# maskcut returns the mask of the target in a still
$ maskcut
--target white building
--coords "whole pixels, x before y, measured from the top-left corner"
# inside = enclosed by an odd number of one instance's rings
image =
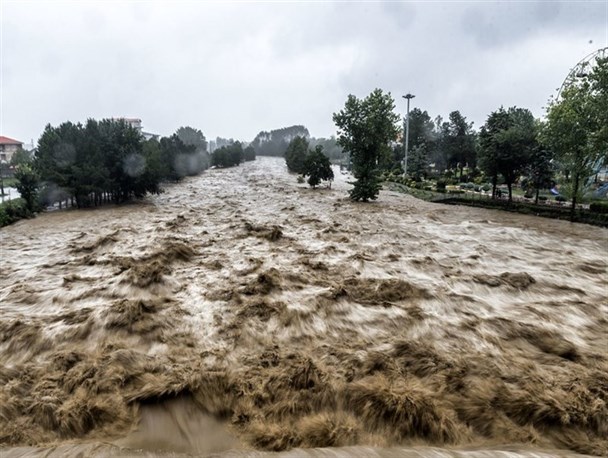
[[[11,159],[14,153],[22,149],[23,143],[8,137],[0,136],[0,162],[10,162]]]
[[[135,129],[143,136],[145,140],[158,139],[160,135],[147,132],[143,131],[142,123],[142,119],[136,118],[119,117],[117,118],[111,118],[117,121],[122,120]]]

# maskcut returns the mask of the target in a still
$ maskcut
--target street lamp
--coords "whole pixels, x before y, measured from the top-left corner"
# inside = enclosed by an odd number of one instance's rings
[[[406,124],[405,141],[405,145],[404,168],[404,177],[407,173],[407,161],[408,157],[409,135],[409,112],[410,100],[416,96],[409,93],[401,97],[407,99],[407,109]]]

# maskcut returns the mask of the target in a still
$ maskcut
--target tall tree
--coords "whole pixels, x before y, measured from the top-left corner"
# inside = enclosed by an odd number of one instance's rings
[[[530,156],[528,163],[526,172],[535,192],[535,203],[538,204],[540,189],[551,187],[554,169],[553,164],[553,152],[542,140],[537,142],[536,148]]]
[[[195,148],[193,150],[188,152],[188,156],[186,157],[187,165],[187,175],[195,175],[208,168],[210,163],[210,159],[208,151],[208,144],[206,139],[201,130],[187,126],[185,127],[180,127],[175,133],[184,145]]]
[[[261,131],[254,139],[251,144],[255,150],[257,155],[268,156],[284,156],[286,150],[289,144],[295,137],[299,136],[308,139],[310,136],[308,129],[301,124],[269,131]]]
[[[499,151],[498,170],[503,177],[508,188],[509,197],[509,201],[512,201],[512,186],[524,171],[528,165],[531,156],[537,149],[537,132],[535,119],[529,110],[520,108],[513,107],[508,110],[509,119],[510,123],[509,128],[500,132],[498,141],[501,145]]]
[[[294,173],[303,174],[305,170],[305,163],[308,152],[309,142],[305,137],[297,136],[290,141],[290,142],[285,153],[286,164],[289,172]]]
[[[35,170],[27,163],[16,166],[15,177],[18,181],[16,187],[21,196],[26,202],[27,209],[31,212],[35,211],[37,208],[37,196],[39,184],[39,178]]]
[[[435,129],[435,125],[427,111],[423,111],[419,108],[415,108],[410,111],[409,116],[408,162],[407,166],[408,174],[418,180],[426,176],[429,163],[429,159],[435,147],[437,136]],[[404,156],[404,144],[402,143],[393,149],[391,169],[402,164]]]
[[[529,110],[515,107],[506,110],[502,107],[498,110],[490,114],[480,133],[480,164],[485,173],[491,177],[493,186],[493,197],[495,197],[497,178],[499,174],[503,177],[508,188],[509,201],[512,201],[512,186],[526,169],[533,154],[538,150],[537,137],[537,123]]]
[[[441,130],[442,135],[441,144],[445,157],[445,162],[449,168],[456,168],[460,171],[459,175],[461,182],[463,179],[463,171],[465,166],[474,167],[476,164],[476,139],[472,123],[467,122],[466,118],[458,111],[454,111],[449,114],[449,120],[442,125]]]
[[[498,181],[499,171],[499,161],[501,145],[499,134],[509,128],[510,122],[508,113],[502,108],[490,114],[480,132],[479,137],[480,148],[479,149],[479,163],[480,167],[491,180],[492,184],[492,198],[496,198],[496,189]]]
[[[184,144],[187,145],[195,146],[197,152],[207,152],[208,146],[206,139],[204,135],[201,130],[197,129],[187,126],[183,127],[180,127],[175,133]]]
[[[381,89],[376,89],[364,99],[359,99],[353,95],[349,95],[343,109],[333,115],[333,119],[338,129],[338,143],[350,156],[353,167],[353,173],[356,179],[354,187],[350,192],[351,199],[357,201],[366,201],[376,199],[379,193],[380,185],[378,174],[378,162],[381,157],[390,155],[390,142],[395,140],[397,135],[399,116],[394,112],[395,103],[390,93],[384,94]]]
[[[598,59],[590,74],[581,74],[568,86],[562,90],[559,99],[550,101],[547,113],[547,137],[550,146],[554,151],[559,164],[569,183],[571,203],[571,217],[574,217],[576,205],[582,196],[581,190],[586,181],[602,163],[606,163],[608,155],[608,58]]]

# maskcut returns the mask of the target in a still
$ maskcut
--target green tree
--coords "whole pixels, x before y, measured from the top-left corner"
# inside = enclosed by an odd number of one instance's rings
[[[180,127],[175,133],[184,145],[195,148],[184,153],[188,155],[186,158],[186,175],[195,175],[208,168],[210,163],[210,157],[208,151],[208,143],[202,131],[188,126],[184,127]]]
[[[256,158],[256,153],[254,147],[250,145],[243,150],[244,160],[245,161],[254,161]]]
[[[310,138],[309,143],[310,147],[314,148],[317,146],[323,146],[323,151],[326,156],[331,160],[336,161],[342,161],[344,158],[344,153],[341,147],[338,145],[335,137],[331,136],[330,138]]]
[[[526,169],[534,152],[538,150],[537,137],[537,123],[529,110],[515,107],[506,110],[502,107],[490,115],[480,133],[480,164],[485,173],[492,178],[494,197],[498,173],[503,177],[508,188],[509,201],[512,201],[512,186]]]
[[[22,198],[25,200],[28,211],[32,212],[37,209],[37,198],[39,183],[39,178],[37,173],[31,166],[30,164],[21,164],[16,168],[15,177],[18,181],[16,187]]]
[[[326,181],[330,181],[334,179],[334,175],[329,158],[323,153],[323,148],[321,145],[317,145],[315,149],[310,151],[306,157],[303,174],[304,176],[308,176],[308,184],[314,189],[322,180]]]
[[[391,155],[390,142],[395,140],[397,135],[399,116],[394,113],[395,103],[390,93],[384,94],[381,89],[376,89],[364,99],[359,99],[353,95],[349,95],[343,109],[333,115],[334,122],[338,128],[338,143],[349,154],[351,159],[355,178],[354,187],[350,192],[351,199],[357,201],[366,201],[377,198],[380,188],[380,181],[378,175],[378,164],[381,158]]]
[[[305,170],[305,164],[309,146],[308,140],[305,137],[297,136],[291,140],[285,152],[285,159],[288,170],[292,173],[303,174]]]
[[[298,125],[268,131],[261,131],[254,139],[251,143],[251,145],[255,150],[257,155],[266,156],[274,156],[283,157],[289,144],[294,138],[298,136],[306,138],[310,137],[309,130],[304,126]]]
[[[242,144],[238,141],[229,145],[216,149],[211,156],[211,162],[212,166],[224,168],[227,167],[238,166],[244,159],[244,154]]]
[[[535,203],[538,204],[540,189],[545,189],[551,187],[554,169],[553,164],[553,153],[546,145],[539,141],[535,150],[530,156],[526,170],[529,181],[535,192]]]
[[[549,145],[555,153],[559,166],[567,178],[571,203],[571,215],[573,219],[577,202],[582,198],[582,189],[586,181],[602,163],[606,163],[608,155],[608,58],[599,59],[590,74],[581,74],[569,85],[562,90],[559,99],[550,101],[547,112],[547,128],[546,137]]]
[[[10,162],[10,166],[16,167],[22,164],[28,164],[32,162],[32,153],[22,148],[19,148],[12,156]]]
[[[90,118],[86,124],[63,123],[57,127],[47,126],[38,143],[38,149],[34,165],[43,183],[43,200],[48,204],[70,198],[79,207],[96,206],[108,201],[121,202],[133,197],[141,197],[150,192],[160,192],[159,183],[161,177],[162,161],[157,155],[155,164],[149,163],[143,148],[143,139],[138,131],[123,121],[108,119],[97,121]]]
[[[491,113],[480,131],[479,138],[479,165],[483,172],[491,179],[492,185],[492,198],[496,198],[496,189],[498,181],[499,171],[499,157],[502,146],[500,142],[499,133],[509,128],[510,122],[508,113],[502,107],[498,110]]]
[[[187,145],[194,146],[197,152],[207,152],[208,145],[205,137],[201,130],[197,129],[187,126],[183,127],[180,127],[175,133],[184,144]]]
[[[435,125],[428,113],[418,108],[413,108],[409,114],[409,128],[408,159],[407,170],[409,175],[416,180],[426,177],[429,164],[429,158],[436,144],[437,136],[435,129]],[[393,159],[398,159],[399,163],[403,162],[404,152],[404,146],[403,143],[397,150],[399,155]]]
[[[499,134],[502,147],[500,151],[498,166],[498,170],[503,177],[508,188],[509,196],[509,201],[512,201],[512,186],[526,169],[533,152],[538,149],[537,142],[537,135],[536,122],[530,110],[513,107],[508,110],[510,122],[509,128]]]
[[[459,177],[460,181],[464,181],[463,172],[465,166],[471,167],[475,167],[476,163],[476,138],[472,123],[467,122],[466,118],[458,111],[454,111],[449,114],[449,120],[441,125],[441,146],[444,156],[444,161],[449,169],[455,168],[459,170]]]

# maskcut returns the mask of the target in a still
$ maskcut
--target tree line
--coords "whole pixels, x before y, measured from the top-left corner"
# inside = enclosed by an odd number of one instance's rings
[[[228,167],[237,166],[245,161],[252,161],[256,159],[256,154],[254,148],[250,145],[243,149],[241,142],[237,141],[216,149],[211,155],[211,165],[217,167],[223,168]]]
[[[309,143],[310,148],[314,149],[318,146],[322,146],[324,155],[328,157],[331,161],[339,162],[343,160],[344,156],[342,147],[338,144],[335,137],[325,138],[319,138],[311,137],[307,128],[301,124],[268,131],[263,131],[259,132],[249,146],[253,147],[257,155],[265,156],[284,157],[291,142],[297,137],[304,138]]]
[[[550,101],[545,120],[535,119],[529,109],[514,107],[500,107],[491,113],[479,131],[458,111],[451,112],[445,121],[440,117],[433,118],[425,111],[415,107],[409,114],[409,149],[407,161],[407,175],[409,179],[419,181],[432,178],[440,182],[464,183],[473,179],[484,179],[491,183],[493,197],[497,196],[497,184],[505,184],[511,201],[513,185],[523,178],[529,190],[535,192],[537,202],[540,189],[548,188],[557,181],[561,182],[563,192],[571,199],[573,212],[581,196],[583,186],[602,164],[608,163],[608,59],[599,59],[591,72],[580,76],[563,90],[560,99]],[[353,200],[377,199],[380,187],[380,173],[387,172],[397,175],[403,174],[404,151],[403,138],[397,140],[403,129],[400,118],[395,112],[395,102],[390,94],[377,89],[362,100],[350,94],[343,108],[332,116],[338,131],[337,142],[348,156],[356,180],[350,194]]]
[[[101,205],[108,202],[119,203],[127,200],[161,192],[161,182],[177,181],[185,176],[198,174],[210,166],[206,139],[200,130],[189,127],[182,127],[169,137],[145,140],[138,131],[123,120],[107,119],[99,120],[89,119],[85,124],[65,122],[55,127],[47,124],[39,140],[36,153],[33,159],[18,166],[16,176],[19,180],[18,189],[32,211],[38,205],[71,204],[81,208]]]

